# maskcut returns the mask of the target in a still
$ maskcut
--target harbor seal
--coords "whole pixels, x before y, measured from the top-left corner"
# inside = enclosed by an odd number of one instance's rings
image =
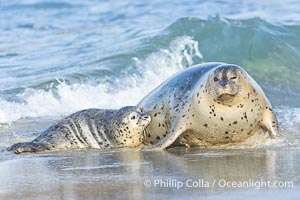
[[[278,124],[270,103],[260,86],[256,82],[242,67],[236,65],[221,63],[205,63],[188,68],[178,73],[171,77],[151,92],[143,99],[138,103],[137,107],[142,109],[151,116],[152,120],[146,131],[145,143],[152,146],[147,147],[143,150],[161,150],[167,148],[175,142],[189,146],[207,146],[231,143],[235,143],[243,141],[261,130],[267,131],[272,138],[277,135]]]
[[[31,142],[17,143],[8,148],[8,151],[11,151],[17,154],[24,153],[46,151],[65,149],[86,148],[105,149],[109,148],[132,147],[136,147],[142,144],[143,132],[146,127],[151,121],[151,117],[132,106],[127,106],[118,110],[100,109],[88,109],[77,112],[63,119],[43,132],[35,139]]]

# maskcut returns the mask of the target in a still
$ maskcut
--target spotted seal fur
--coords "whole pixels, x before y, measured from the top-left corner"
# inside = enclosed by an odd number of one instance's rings
[[[127,106],[118,110],[100,109],[88,109],[77,112],[63,119],[40,134],[37,138],[30,142],[16,143],[7,149],[17,154],[20,153],[27,153],[65,149],[88,148],[102,149],[126,147],[136,147],[142,144],[143,132],[144,130],[151,120],[150,116],[142,112],[134,106]]]
[[[175,141],[188,146],[192,145],[207,146],[231,143],[235,143],[243,141],[261,130],[267,131],[272,138],[277,135],[278,123],[269,101],[261,88],[251,76],[241,67],[233,64],[217,63],[205,63],[188,68],[178,73],[171,77],[147,95],[137,106],[142,109],[151,116],[152,120],[147,129],[145,143],[152,146],[144,148],[147,150],[161,150],[173,145]]]

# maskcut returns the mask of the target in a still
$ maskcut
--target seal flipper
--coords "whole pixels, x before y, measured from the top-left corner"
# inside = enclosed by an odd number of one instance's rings
[[[174,143],[179,136],[186,131],[185,127],[180,127],[174,126],[176,127],[171,128],[171,132],[170,130],[166,137],[162,139],[162,140],[151,146],[143,148],[142,151],[160,151],[165,149]],[[174,123],[177,124],[181,124],[179,123]]]
[[[269,133],[270,137],[273,139],[277,136],[278,128],[278,122],[276,117],[272,109],[268,107],[267,106],[264,112],[262,121],[260,123],[261,128]]]
[[[7,150],[12,152],[16,154],[25,153],[30,153],[39,152],[43,151],[50,150],[50,148],[47,144],[35,142],[24,142],[22,143],[18,143],[13,145],[7,149]]]

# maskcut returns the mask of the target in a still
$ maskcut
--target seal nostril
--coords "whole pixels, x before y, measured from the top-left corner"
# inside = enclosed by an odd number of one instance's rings
[[[221,81],[220,84],[222,87],[226,86],[227,84],[227,82],[225,81]]]

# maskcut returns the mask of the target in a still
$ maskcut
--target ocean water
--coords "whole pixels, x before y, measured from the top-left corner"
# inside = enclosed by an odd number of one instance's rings
[[[12,192],[26,182],[29,189],[39,198],[51,198],[50,192],[59,196],[54,186],[49,190],[34,190],[35,178],[45,174],[44,186],[61,182],[62,197],[74,199],[87,195],[82,189],[105,185],[103,191],[107,197],[112,197],[116,190],[114,183],[121,180],[123,190],[128,189],[127,181],[136,185],[132,191],[136,191],[138,196],[127,196],[134,198],[145,197],[151,199],[153,190],[167,196],[172,190],[140,187],[140,181],[150,177],[177,178],[181,180],[191,176],[207,177],[201,173],[197,176],[197,168],[213,167],[212,176],[221,177],[220,173],[232,173],[229,179],[264,178],[293,179],[295,188],[299,187],[299,175],[300,119],[300,2],[292,0],[286,1],[224,1],[220,0],[206,1],[195,1],[179,0],[169,1],[156,0],[145,2],[128,0],[120,1],[83,0],[79,1],[63,0],[59,1],[35,0],[11,1],[0,0],[0,169],[1,175],[0,186],[0,194],[8,198],[34,198],[24,190],[15,196]],[[228,155],[226,151],[217,151],[217,157],[206,157],[204,150],[173,150],[177,153],[170,156],[154,153],[133,153],[139,158],[136,163],[129,159],[119,159],[127,152],[99,153],[90,153],[86,152],[37,155],[15,156],[4,151],[12,143],[32,140],[39,132],[61,118],[81,109],[92,108],[117,108],[127,105],[135,105],[149,92],[173,74],[195,64],[209,61],[232,63],[242,66],[253,76],[262,87],[275,109],[280,125],[280,142],[264,147],[254,148],[250,152],[240,153],[238,157],[245,162],[254,162],[253,167],[240,172],[245,175],[238,176],[234,170],[219,170],[217,165],[225,166],[227,159],[242,167],[243,165],[235,155]],[[228,188],[222,192],[207,189],[203,192],[208,199],[222,199],[227,195],[233,195],[245,192],[249,197],[264,194],[270,198],[275,196],[267,190],[260,191],[254,190],[232,190]],[[275,195],[289,193],[292,198],[300,195],[295,190],[276,190]],[[107,155],[111,155],[109,163],[92,162],[95,157],[105,159]],[[123,163],[127,170],[122,176],[122,170],[108,170],[123,168],[113,163]],[[74,183],[74,191],[64,182],[64,178]],[[28,178],[27,172],[31,174],[30,166],[38,172]],[[164,164],[164,158],[175,168],[168,170],[169,164]],[[129,176],[137,167],[139,171],[133,177]],[[175,167],[178,159],[186,161]],[[182,197],[187,190],[182,190],[177,197]],[[88,157],[89,161],[81,161],[82,156]],[[191,190],[192,194],[198,195],[199,190]],[[19,182],[14,183],[18,174],[21,178]],[[156,173],[153,166],[162,168]],[[279,165],[278,169],[273,169],[272,165]],[[267,165],[260,172],[259,167]],[[86,179],[89,183],[81,185]],[[77,163],[82,169],[75,168]],[[200,160],[209,164],[200,164]],[[53,167],[46,167],[50,162]],[[48,172],[53,176],[45,176]],[[180,168],[180,173],[174,172]],[[94,188],[92,194],[98,191]],[[265,176],[271,171],[271,175]]]

